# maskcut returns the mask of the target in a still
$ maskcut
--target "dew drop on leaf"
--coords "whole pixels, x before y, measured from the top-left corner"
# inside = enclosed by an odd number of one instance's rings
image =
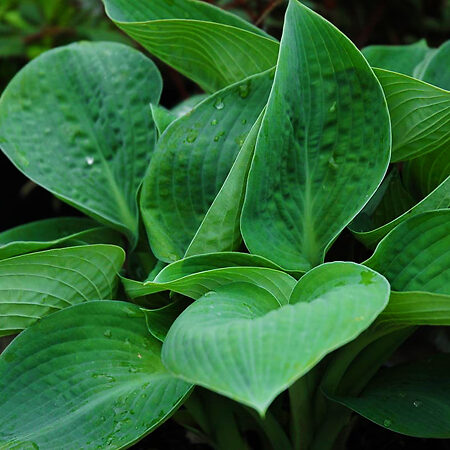
[[[392,421],[389,419],[385,419],[383,422],[383,426],[387,428],[388,428],[392,425]]]
[[[422,402],[418,400],[414,400],[416,401],[413,401],[413,406],[417,408],[418,406],[419,408],[422,404]]]
[[[107,329],[106,331],[105,329],[104,335],[105,337],[110,338],[112,337],[112,333],[111,330]]]
[[[331,113],[335,111],[336,111],[336,101],[334,102],[333,103],[329,109],[329,113],[330,111]]]
[[[217,125],[218,122],[217,119],[213,119],[211,122],[212,127],[213,126]]]
[[[223,100],[219,97],[215,100],[214,107],[218,110],[222,110],[224,107],[225,106]]]
[[[194,143],[197,138],[197,134],[196,132],[192,132],[187,135],[186,140],[189,143]]]
[[[87,156],[85,159],[86,163],[88,166],[92,166],[93,165],[95,160],[93,159],[95,158],[91,156]]]

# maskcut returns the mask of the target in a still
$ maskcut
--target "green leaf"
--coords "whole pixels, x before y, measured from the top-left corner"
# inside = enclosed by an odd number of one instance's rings
[[[390,145],[389,117],[381,88],[370,67],[353,44],[327,21],[295,0],[291,0],[286,18],[275,80],[261,128],[249,177],[241,224],[244,241],[251,252],[265,256],[288,270],[305,271],[322,262],[326,251],[342,230],[360,210],[375,191],[384,176],[389,161]]]
[[[373,255],[364,264],[385,276],[389,281],[393,290],[398,291],[421,291],[439,294],[450,295],[450,210],[441,210],[437,211],[430,211],[413,217],[403,222],[391,231],[378,245]]]
[[[147,105],[158,102],[161,90],[161,78],[154,64],[140,53],[129,47],[114,43],[84,43],[70,45],[47,52],[33,61],[20,71],[5,90],[0,101],[0,146],[13,163],[28,177],[63,200],[91,216],[126,233],[133,239],[137,236],[138,218],[136,194],[148,165],[155,138],[154,129]]]
[[[222,187],[249,132],[266,104],[272,82],[273,71],[267,71],[228,87],[207,98],[186,115],[172,123],[159,140],[143,185],[141,195],[141,210],[153,252],[162,261],[171,262],[183,257],[216,196]],[[239,204],[239,197],[235,202]]]
[[[7,448],[43,448],[47,449],[68,448],[125,448],[152,430],[168,418],[183,401],[190,390],[190,386],[172,377],[162,365],[160,357],[161,344],[148,333],[143,313],[135,305],[113,301],[96,301],[74,306],[54,314],[34,325],[17,337],[0,358],[0,407],[2,411],[2,419],[0,423],[0,446]]]
[[[159,105],[155,105],[151,104],[150,106],[153,119],[159,136],[163,133],[168,126],[177,118],[176,114]]]
[[[196,301],[184,311],[171,327],[163,345],[163,362],[177,377],[202,386],[250,406],[263,415],[275,397],[319,362],[326,354],[352,340],[368,327],[388,302],[389,285],[385,279],[376,273],[357,264],[337,262],[322,265],[307,273],[298,283],[291,297],[289,305],[280,306],[276,298],[263,288],[247,283],[236,283],[220,287]]]
[[[184,257],[201,254],[225,251],[232,251],[238,248],[242,242],[242,238],[240,230],[240,219],[246,188],[247,178],[263,115],[261,114],[248,135],[225,181],[199,227],[186,252]]]
[[[444,181],[450,174],[450,155],[446,146],[422,156],[405,162],[403,166],[403,178],[408,190],[414,194],[418,198],[422,198],[426,196]]]
[[[450,355],[436,355],[428,360],[383,369],[370,383],[359,397],[331,397],[336,401],[346,406],[372,421],[384,427],[396,432],[412,436],[426,438],[450,438],[450,394],[449,389]]]
[[[171,326],[175,320],[191,302],[191,301],[183,297],[179,297],[169,304],[157,309],[149,309],[141,308],[145,315],[147,326],[150,333],[157,339],[162,342],[163,342]]]
[[[176,105],[176,106],[170,110],[178,117],[180,117],[188,113],[196,106],[209,96],[206,94],[198,94],[190,97]]]
[[[426,40],[421,40],[413,44],[407,45],[387,46],[389,45],[374,45],[362,49],[362,53],[372,67],[380,68],[389,70],[407,75],[413,76],[416,66],[424,60],[428,53],[433,52],[427,45]]]
[[[450,141],[450,92],[416,79],[397,73],[379,69],[374,69],[377,76],[383,88],[387,101],[392,124],[392,162],[412,159],[446,146]]]
[[[390,177],[386,178],[380,188],[382,196],[380,201],[379,196],[374,196],[362,211],[352,222],[349,227],[357,239],[370,248],[374,247],[378,242],[400,223],[412,216],[431,210],[450,208],[450,175],[437,187],[428,195],[418,203],[414,205],[414,201],[405,189],[397,172],[393,170]]]
[[[26,328],[41,318],[62,309],[82,302],[112,298],[115,293],[117,285],[117,274],[124,261],[124,251],[119,247],[108,245],[87,245],[39,252],[6,259],[0,261],[0,336],[14,334]]]
[[[225,252],[200,255],[186,258],[171,264],[163,269],[152,281],[140,282],[123,278],[122,279],[126,292],[131,299],[136,298],[165,290],[170,290],[192,298],[197,299],[220,286],[238,282],[247,282],[263,288],[269,292],[282,304],[286,304],[297,280],[280,270],[277,266],[265,259],[255,255],[233,252]]]
[[[450,40],[441,45],[429,60],[423,71],[421,79],[431,84],[438,86],[443,89],[450,90],[450,69],[449,65],[450,57]]]
[[[279,44],[264,32],[246,21],[205,2],[190,0],[171,0],[169,5],[166,0],[139,1],[131,3],[126,0],[103,0],[109,17],[123,30],[157,57],[196,82],[206,91],[212,92],[250,76],[268,69],[276,65]]]
[[[30,223],[16,227],[0,233],[0,260],[14,256],[47,249],[53,247],[59,247],[75,245],[79,245],[87,243],[105,243],[118,244],[122,241],[120,235],[115,231],[99,225],[89,219],[73,217],[60,217],[62,218],[46,219]]]

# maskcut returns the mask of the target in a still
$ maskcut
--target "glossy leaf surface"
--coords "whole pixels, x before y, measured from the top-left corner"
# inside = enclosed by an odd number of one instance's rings
[[[382,91],[376,78],[365,60],[353,44],[328,22],[295,0],[291,0],[287,13],[276,75],[256,146],[254,159],[250,170],[241,226],[245,243],[252,253],[263,255],[288,270],[306,271],[323,261],[325,252],[340,232],[365,204],[381,182],[389,162],[390,142],[389,118]]]
[[[110,299],[114,296],[117,285],[117,274],[124,262],[124,251],[119,247],[108,245],[89,245],[38,252],[6,259],[0,261],[0,335],[15,334],[45,316],[72,305],[92,300]]]
[[[91,216],[128,234],[131,239],[136,237],[138,224],[137,191],[148,165],[155,139],[154,128],[149,111],[149,103],[158,103],[161,90],[161,78],[153,62],[134,49],[120,44],[84,42],[70,45],[47,52],[31,62],[16,75],[2,95],[0,102],[0,147],[18,168],[28,177],[60,198]]]
[[[171,327],[163,345],[163,363],[178,377],[208,388],[254,408],[262,415],[276,396],[304,374],[328,353],[353,339],[369,325],[386,305],[389,295],[389,285],[385,279],[376,273],[357,264],[340,262],[322,265],[312,270],[300,280],[291,297],[289,305],[280,306],[279,302],[266,289],[247,283],[236,283],[219,287],[196,301],[183,312]]]
[[[72,307],[44,319],[19,335],[0,357],[0,407],[2,411],[2,419],[0,423],[0,446],[6,448],[43,448],[50,449],[73,448],[125,448],[164,421],[182,402],[191,389],[189,385],[172,377],[163,366],[160,359],[161,344],[148,333],[143,312],[137,307],[128,303],[108,301],[94,301]]]

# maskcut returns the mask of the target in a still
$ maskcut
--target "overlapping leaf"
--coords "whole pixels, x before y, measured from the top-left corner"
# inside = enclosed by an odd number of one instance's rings
[[[384,176],[389,161],[390,145],[390,130],[388,113],[382,91],[376,78],[364,58],[349,40],[329,23],[297,1],[292,0],[288,9],[274,84],[262,124],[249,177],[241,224],[244,241],[251,252],[270,258],[288,270],[305,271],[322,262],[326,251],[336,237],[364,205],[376,189]]]
[[[141,210],[153,251],[159,259],[168,262],[182,258],[225,180],[249,132],[266,104],[272,82],[273,71],[261,73],[216,93],[202,102],[189,113],[172,123],[159,140],[143,185],[141,197]],[[223,221],[234,227],[235,219],[225,211],[217,211],[224,215]],[[241,204],[241,198],[233,199],[236,205]],[[242,179],[238,178],[232,184],[242,184]],[[214,248],[214,251],[222,251],[228,248]],[[226,207],[234,209],[233,202]],[[215,232],[220,233],[222,228],[218,228]]]
[[[414,200],[404,187],[397,171],[393,170],[390,174],[383,182],[379,189],[359,215],[353,220],[349,227],[357,238],[367,246],[372,247],[380,241],[385,235],[399,224],[410,217],[430,210],[441,209],[445,209],[450,207],[450,176],[448,176],[433,190],[424,198],[416,204]]]
[[[262,415],[277,395],[305,373],[329,352],[353,339],[371,323],[387,303],[389,295],[389,285],[386,280],[375,272],[356,263],[327,263],[314,269],[301,278],[290,299],[290,304],[282,306],[267,290],[250,283],[234,283],[220,287],[197,300],[183,312],[171,327],[163,345],[163,363],[178,377],[203,386],[257,409]]]
[[[424,361],[384,369],[372,380],[359,397],[334,397],[335,400],[354,410],[359,414],[388,429],[407,435],[425,438],[450,438],[450,398],[449,383],[450,359],[448,355],[437,355]]]
[[[77,245],[92,243],[121,243],[121,238],[119,234],[113,230],[100,226],[93,221],[88,219],[73,217],[60,217],[62,218],[46,219],[19,226],[0,233],[0,259],[3,259],[22,254],[24,254],[53,247]]]
[[[172,377],[163,366],[160,359],[161,344],[148,333],[143,312],[137,307],[128,303],[107,301],[95,301],[74,306],[47,317],[21,334],[0,357],[0,406],[2,413],[0,424],[0,448],[43,448],[50,449],[73,448],[125,448],[163,422],[182,402],[191,389],[189,385]]]
[[[440,46],[433,55],[427,62],[423,69],[423,72],[420,78],[429,83],[440,87],[447,90],[450,90],[450,69],[449,65],[450,55],[450,40]]]
[[[154,0],[150,2],[142,0],[131,2],[124,0],[104,0],[108,16],[123,30],[153,54],[196,82],[205,90],[212,92],[272,67],[276,65],[279,44],[264,32],[246,21],[205,2],[193,0],[171,0],[170,4],[163,0]]]
[[[92,300],[99,300],[113,298],[117,284],[117,274],[124,261],[124,251],[119,247],[108,245],[87,245],[39,252],[6,259],[0,261],[0,336],[16,333],[32,324],[44,316],[75,304]]]
[[[450,92],[445,90],[402,74],[379,69],[374,70],[382,85],[388,105],[392,124],[392,162],[412,159],[449,145],[450,141]]]
[[[99,220],[127,233],[132,238],[136,237],[138,224],[137,191],[148,165],[155,139],[154,128],[149,111],[149,103],[158,103],[161,90],[161,79],[155,65],[138,51],[124,45],[112,43],[78,43],[50,51],[31,62],[10,83],[0,99],[0,147],[18,168],[28,177],[60,198]]]
[[[126,279],[122,279],[126,291],[130,298],[136,298],[162,291],[169,290],[197,299],[220,286],[238,282],[248,282],[265,289],[273,295],[279,303],[286,304],[296,282],[294,278],[282,271],[275,265],[269,261],[255,255],[234,252],[230,253],[224,252],[189,257],[171,264],[163,269],[152,281],[142,282]]]

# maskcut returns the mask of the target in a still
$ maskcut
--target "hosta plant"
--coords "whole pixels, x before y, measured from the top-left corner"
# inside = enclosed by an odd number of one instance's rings
[[[116,24],[158,58],[198,83],[206,93],[169,110],[158,104],[163,83],[155,64],[139,51],[118,43],[79,43],[49,51],[31,62],[11,82],[0,99],[0,147],[16,167],[34,181],[90,218],[59,218],[28,224],[0,234],[0,335],[18,335],[0,357],[0,448],[83,449],[128,447],[172,417],[216,449],[325,450],[345,446],[355,412],[392,431],[418,437],[450,438],[450,357],[444,353],[385,366],[392,354],[421,325],[450,325],[450,96],[449,43],[433,50],[423,42],[403,47],[369,47],[361,52],[337,28],[296,0],[289,2],[281,43],[243,19],[196,0],[104,0],[107,13]]]

